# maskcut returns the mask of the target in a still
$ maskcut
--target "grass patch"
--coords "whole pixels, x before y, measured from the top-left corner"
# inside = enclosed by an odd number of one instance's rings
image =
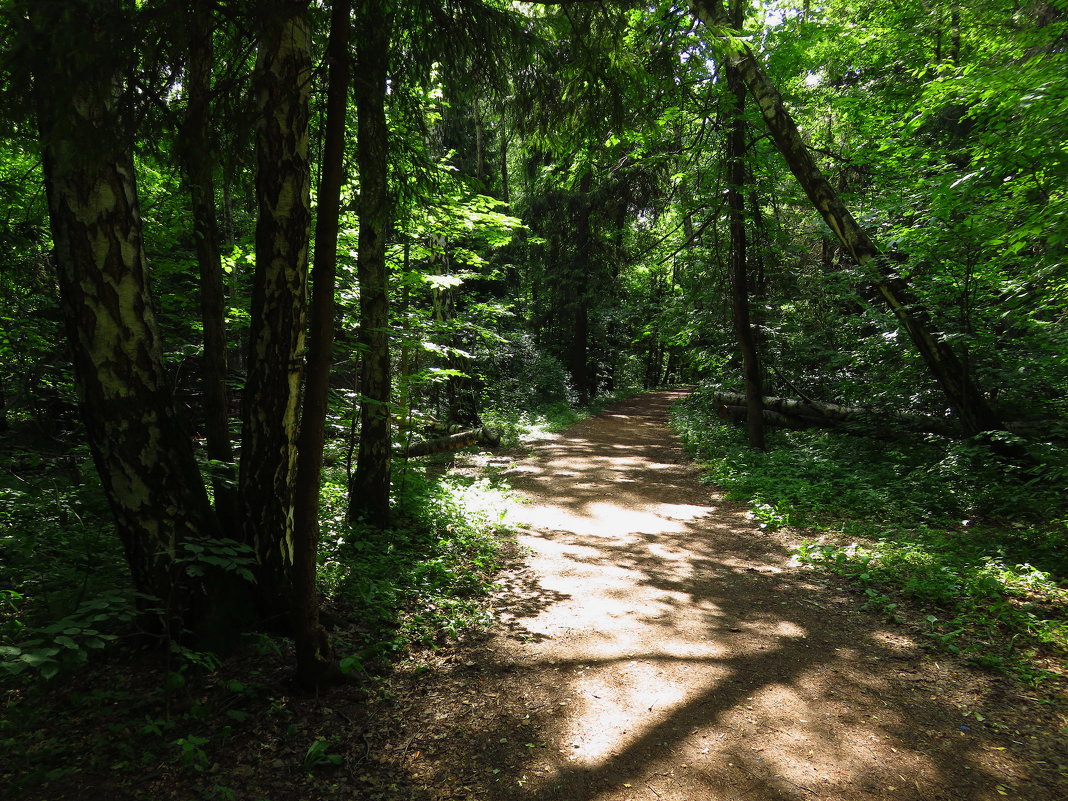
[[[800,562],[845,577],[856,586],[866,607],[913,626],[932,645],[1035,685],[1065,675],[1068,641],[1068,502],[1064,496],[1066,455],[1048,446],[1036,452],[1036,463],[1026,467],[1003,462],[973,442],[936,439],[894,442],[820,431],[769,431],[767,452],[749,450],[743,432],[714,418],[711,403],[698,392],[675,407],[674,426],[713,482],[747,505],[762,528],[794,527],[810,534],[796,552]]]

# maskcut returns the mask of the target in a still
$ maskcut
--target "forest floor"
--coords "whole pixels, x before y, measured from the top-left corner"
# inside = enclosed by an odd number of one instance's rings
[[[519,454],[466,457],[455,469],[504,477],[515,487],[518,546],[491,602],[497,622],[489,632],[464,643],[423,651],[364,688],[338,687],[319,697],[300,696],[287,683],[293,655],[269,650],[235,659],[160,703],[166,673],[149,654],[143,663],[105,662],[64,682],[9,696],[7,716],[22,718],[22,732],[8,743],[21,764],[0,770],[0,798],[210,801],[447,801],[810,801],[985,801],[989,799],[1060,801],[1068,797],[1068,726],[1064,704],[1037,698],[1007,677],[980,671],[926,647],[916,632],[862,609],[865,597],[838,579],[797,564],[791,556],[800,532],[767,532],[706,484],[667,425],[670,404],[683,393],[659,392],[631,398],[561,433],[527,444]]]
[[[369,738],[397,743],[392,762],[420,798],[548,801],[762,801],[794,799],[1055,800],[1068,797],[1068,757],[1064,714],[1031,698],[1008,680],[925,650],[907,629],[862,610],[856,592],[791,560],[792,533],[767,533],[706,485],[667,425],[669,406],[681,393],[661,392],[637,396],[536,445],[527,458],[488,464],[504,473],[524,499],[515,514],[523,556],[505,576],[496,603],[500,626],[488,640],[399,673],[390,679],[397,692]]]

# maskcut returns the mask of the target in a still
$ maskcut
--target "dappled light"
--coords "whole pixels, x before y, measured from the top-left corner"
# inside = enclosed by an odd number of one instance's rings
[[[484,685],[529,711],[484,733],[481,740],[510,770],[479,777],[486,757],[457,744],[443,750],[438,767],[422,780],[447,782],[449,772],[483,785],[488,798],[587,801],[635,799],[984,798],[999,796],[996,787],[1027,786],[1030,798],[1052,798],[1014,760],[994,730],[977,731],[961,723],[967,709],[941,704],[941,686],[950,679],[969,684],[974,710],[985,709],[985,696],[997,692],[996,683],[925,656],[915,641],[859,609],[856,599],[794,562],[783,538],[760,530],[739,508],[710,492],[663,428],[664,412],[676,393],[660,393],[585,423],[507,470],[522,498],[510,514],[522,527],[521,545],[531,552],[521,575],[529,577],[520,592],[507,580],[500,596],[503,635],[488,647]]]

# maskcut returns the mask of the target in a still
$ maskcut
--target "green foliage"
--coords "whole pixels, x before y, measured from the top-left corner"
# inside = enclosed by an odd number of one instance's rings
[[[908,280],[944,335],[1008,418],[1062,416],[1068,384],[1064,325],[1064,217],[1068,210],[1068,196],[1063,191],[1064,153],[1058,151],[1068,79],[1058,38],[1064,34],[1064,17],[1045,4],[1017,5],[982,1],[965,10],[945,2],[867,7],[833,2],[807,13],[785,12],[768,33],[770,67],[777,72],[822,159],[821,165],[879,244],[893,255],[895,268]],[[805,199],[797,198],[798,211],[788,218],[794,236],[819,247],[786,252],[792,275],[781,276],[784,301],[773,283],[770,358],[803,391],[825,400],[939,410],[945,406],[898,331],[865,287],[866,280],[801,213]],[[850,301],[850,285],[859,297]]]
[[[315,768],[326,765],[337,766],[343,763],[341,755],[334,753],[330,753],[330,740],[320,738],[315,740],[308,748],[305,754],[302,767],[306,772],[311,773]]]
[[[859,584],[868,598],[867,605],[900,622],[895,611],[899,608],[885,592],[904,599],[922,613],[928,610],[919,626],[921,633],[939,647],[983,666],[1002,669],[1033,682],[1063,674],[1042,667],[1042,663],[1056,665],[1068,651],[1068,590],[1064,587],[1068,567],[1061,552],[1048,553],[1030,544],[1028,551],[1058,564],[1056,574],[1038,569],[1031,564],[1006,561],[1006,551],[1021,552],[1021,538],[998,531],[948,531],[922,528],[914,531],[892,531],[879,539],[845,545],[806,539],[798,549],[798,561],[839,574]]]
[[[134,594],[127,588],[120,546],[113,532],[105,500],[91,467],[83,462],[86,453],[82,449],[56,458],[21,450],[7,452],[9,471],[0,476],[0,665],[5,674],[16,675],[29,671],[46,679],[84,662],[128,625],[134,614]]]
[[[613,392],[600,394],[584,406],[561,400],[529,406],[520,411],[497,408],[492,408],[484,413],[483,417],[487,425],[502,435],[502,444],[509,448],[521,446],[524,439],[532,438],[565,430],[576,423],[598,413],[606,407],[635,393],[634,388],[622,388]]]
[[[0,588],[0,671],[12,676],[36,675],[47,680],[81,665],[134,628],[134,621],[145,611],[167,617],[161,600],[142,596],[128,588],[129,578],[101,489],[82,448],[60,458],[45,459],[35,454],[19,455],[18,472],[0,478]],[[203,582],[210,572],[230,573],[252,582],[255,559],[250,547],[224,538],[182,543],[175,563],[190,580]]]
[[[861,437],[812,431],[778,431],[771,434],[767,453],[748,449],[743,432],[716,421],[699,391],[675,408],[674,425],[713,481],[750,506],[750,516],[765,530],[789,525],[817,535],[802,542],[796,555],[802,563],[846,577],[862,591],[865,606],[892,620],[914,622],[933,645],[1031,681],[1041,681],[1068,652],[1068,506],[1062,490],[1066,453],[1049,449],[1037,465],[1022,467],[997,461],[984,447],[966,442],[878,442]]]
[[[45,626],[24,628],[20,633],[26,638],[0,645],[0,669],[11,675],[18,675],[28,670],[36,671],[43,679],[51,679],[64,670],[85,662],[92,652],[104,649],[107,643],[119,639],[115,632],[129,625],[135,616],[135,608],[126,594],[108,593],[97,597],[81,605],[75,612]]]
[[[507,498],[502,489],[485,479],[475,480],[452,476],[429,476],[414,467],[395,475],[395,524],[385,531],[361,524],[344,524],[346,489],[336,476],[324,486],[324,526],[319,575],[324,593],[348,614],[363,622],[369,630],[338,647],[349,654],[342,667],[359,673],[384,657],[414,646],[431,647],[485,626],[489,621],[484,601],[503,554]]]
[[[864,533],[886,526],[939,523],[956,524],[962,519],[1018,517],[1027,520],[1050,520],[1064,513],[1063,480],[1068,456],[1063,449],[1049,446],[1036,452],[1039,462],[1029,465],[1007,464],[993,457],[987,447],[964,440],[939,439],[887,441],[869,437],[840,435],[818,430],[800,431],[772,430],[767,453],[748,449],[737,430],[722,424],[710,413],[711,402],[699,390],[676,409],[675,425],[689,446],[708,468],[710,477],[744,500],[766,505],[780,518],[788,518],[793,526],[823,525],[825,520],[836,520],[846,533]]]
[[[255,553],[251,547],[231,539],[222,538],[218,539],[204,539],[197,542],[186,542],[179,545],[180,555],[175,559],[175,564],[181,567],[188,576],[195,578],[202,578],[210,571],[221,571],[236,575],[251,583],[255,581],[253,572],[256,562]]]
[[[557,358],[541,351],[528,334],[521,334],[491,351],[482,362],[481,375],[485,383],[484,400],[487,407],[503,414],[519,413],[552,404],[574,402],[575,398],[566,369]]]
[[[177,738],[173,743],[177,747],[180,763],[184,766],[199,772],[205,770],[209,764],[209,758],[203,746],[209,742],[209,738],[193,735]]]

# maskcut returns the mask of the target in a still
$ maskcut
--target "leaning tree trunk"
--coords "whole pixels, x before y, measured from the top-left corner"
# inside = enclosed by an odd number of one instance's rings
[[[749,290],[743,185],[745,180],[746,121],[744,116],[746,93],[745,85],[738,70],[728,64],[726,72],[729,91],[729,123],[727,137],[727,201],[730,223],[730,252],[729,259],[731,280],[733,325],[741,353],[747,410],[747,434],[749,445],[754,449],[765,450],[764,420],[762,409],[763,392],[760,362],[750,318]],[[740,26],[742,17],[740,0],[734,0],[732,7],[733,22]]]
[[[256,229],[256,256],[247,375],[243,401],[243,427],[239,486],[243,539],[255,549],[258,562],[257,584],[261,615],[269,625],[285,628],[288,619],[294,552],[293,493],[296,470],[299,396],[304,342],[304,316],[310,222],[308,132],[311,56],[308,12],[306,4],[276,0],[264,8],[265,19],[256,70],[258,104],[256,189],[259,211]]]
[[[727,63],[739,71],[747,87],[757,101],[766,124],[779,150],[815,208],[859,265],[870,272],[876,287],[910,337],[931,372],[939,383],[967,433],[972,434],[1001,428],[1001,423],[974,384],[964,365],[953,350],[933,328],[930,317],[911,292],[906,282],[890,269],[880,251],[852,216],[819,168],[799,132],[777,89],[767,76],[749,46],[729,36],[729,25],[721,0],[691,0],[697,14],[705,23],[708,34],[720,44]]]
[[[177,632],[205,609],[175,560],[184,555],[181,544],[220,535],[194,457],[190,437],[176,414],[161,358],[160,342],[152,306],[132,160],[122,128],[114,45],[108,26],[122,17],[118,2],[82,2],[31,5],[30,26],[36,48],[35,100],[42,143],[43,165],[63,314],[69,339],[81,411],[86,426],[90,448],[121,539],[136,589],[161,600],[166,610],[165,627]],[[77,55],[62,45],[78,36],[80,45]]]
[[[390,214],[387,180],[388,136],[385,114],[390,21],[384,0],[368,0],[361,15],[357,53],[358,78],[355,83],[358,124],[358,157],[361,185],[357,270],[360,289],[360,339],[363,346],[361,428],[357,465],[349,491],[348,516],[350,520],[362,517],[377,526],[388,524],[391,456],[390,401],[391,391],[389,340],[388,273],[385,256]]]
[[[186,13],[187,34],[189,39],[188,64],[186,73],[187,111],[179,143],[179,150],[190,194],[195,248],[200,275],[200,300],[203,334],[202,383],[203,387],[206,448],[208,458],[214,462],[232,466],[234,457],[229,428],[225,318],[225,305],[215,193],[210,127],[211,72],[213,61],[211,4],[204,0],[190,0]],[[215,466],[212,482],[216,512],[225,531],[237,537],[237,499],[232,476]]]
[[[319,601],[316,580],[317,550],[320,532],[318,513],[334,326],[337,241],[340,211],[340,195],[344,174],[344,139],[350,71],[348,50],[351,0],[334,0],[327,52],[329,67],[322,174],[318,195],[307,364],[303,412],[301,423],[294,507],[295,556],[293,578],[293,621],[296,649],[298,682],[307,687],[317,687],[335,678],[337,671],[327,635],[319,621]]]

